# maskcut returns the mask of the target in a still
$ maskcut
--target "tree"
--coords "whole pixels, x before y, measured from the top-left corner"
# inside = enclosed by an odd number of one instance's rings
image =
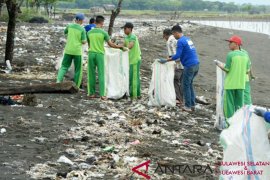
[[[108,30],[108,34],[111,36],[113,31],[114,22],[116,18],[119,14],[121,9],[121,5],[123,1],[124,0],[118,0],[117,8],[113,10],[112,9],[112,14],[111,14],[109,26]]]
[[[5,55],[5,61],[9,60],[12,61],[13,59],[14,42],[15,34],[16,23],[16,19],[18,15],[19,12],[20,14],[20,8],[23,2],[23,0],[5,0],[7,8],[9,18],[8,21],[7,35]]]

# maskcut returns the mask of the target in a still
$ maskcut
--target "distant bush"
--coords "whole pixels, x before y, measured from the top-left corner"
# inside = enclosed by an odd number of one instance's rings
[[[49,21],[47,16],[43,15],[38,15],[40,14],[33,10],[26,10],[24,11],[18,15],[18,20],[24,22],[28,22],[34,18],[39,17],[40,20],[42,20],[43,18],[43,22]]]
[[[28,11],[27,10],[23,11],[24,12],[18,14],[17,21],[20,22],[31,22],[29,21],[36,23],[47,23],[49,22],[49,18],[45,15],[38,15],[40,14],[36,12],[31,10],[30,12],[30,10]],[[3,22],[8,22],[8,16],[7,12],[3,12],[0,17],[0,21]]]
[[[27,22],[32,23],[48,23],[49,21],[43,17],[33,17]]]
[[[8,14],[6,13],[2,13],[0,17],[0,21],[3,22],[7,22],[8,20]]]

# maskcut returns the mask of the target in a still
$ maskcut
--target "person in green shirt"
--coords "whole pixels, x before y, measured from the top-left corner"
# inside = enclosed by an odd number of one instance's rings
[[[140,88],[141,90],[140,78],[140,74],[141,56],[141,52],[139,43],[138,39],[136,35],[132,33],[134,27],[132,23],[128,22],[121,28],[124,28],[124,32],[127,36],[125,38],[125,48],[126,46],[129,50],[129,65],[130,63],[129,77],[130,97],[133,99],[140,98],[141,94]]]
[[[57,83],[59,83],[63,81],[64,76],[70,67],[73,60],[75,69],[74,80],[75,83],[78,88],[80,87],[82,80],[82,75],[83,71],[82,66],[82,44],[83,44],[87,43],[86,38],[86,34],[85,29],[81,26],[83,22],[84,18],[84,14],[78,13],[75,17],[75,23],[70,24],[65,28],[64,32],[67,37],[67,41],[64,52],[64,55],[61,67],[59,70],[57,78]]]
[[[226,76],[224,86],[225,91],[224,100],[224,114],[227,119],[233,116],[234,113],[244,105],[244,93],[246,86],[246,81],[247,73],[249,73],[250,69],[250,61],[248,56],[246,52],[241,51],[240,46],[242,45],[242,41],[240,37],[238,36],[233,36],[228,40],[231,52],[228,53],[225,65],[221,63],[218,62],[217,64],[220,68],[226,72]]]
[[[110,47],[117,48],[121,48],[124,46],[117,45],[111,42],[110,38],[107,32],[102,29],[104,25],[105,18],[102,16],[97,16],[96,19],[96,28],[93,29],[87,33],[87,38],[89,46],[88,61],[88,97],[90,98],[94,98],[96,97],[95,93],[96,77],[96,68],[98,69],[99,91],[100,97],[103,101],[107,99],[106,95],[105,82],[105,67],[104,56],[105,52],[104,43],[107,42],[107,43]]]
[[[250,79],[254,79],[255,77],[253,75],[251,68],[251,61],[249,57],[250,71],[246,76],[246,86],[244,92],[244,104],[247,105],[251,105],[252,103],[251,92]],[[247,54],[248,58],[249,56],[249,55],[247,51],[241,48],[241,52],[242,51]]]

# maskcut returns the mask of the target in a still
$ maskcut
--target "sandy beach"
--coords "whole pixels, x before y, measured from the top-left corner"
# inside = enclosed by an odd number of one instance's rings
[[[142,84],[142,99],[132,102],[125,99],[103,102],[98,99],[92,100],[86,100],[86,92],[81,92],[73,95],[65,94],[40,94],[36,96],[38,106],[13,107],[0,105],[0,128],[6,128],[7,133],[0,135],[0,169],[1,179],[54,179],[58,173],[68,174],[72,171],[80,173],[84,172],[93,179],[129,179],[132,175],[131,168],[149,159],[152,163],[149,171],[153,179],[218,179],[218,173],[210,172],[203,174],[162,174],[154,173],[157,163],[174,164],[205,165],[209,164],[213,170],[217,169],[215,163],[222,160],[222,149],[219,143],[219,136],[220,132],[214,129],[216,70],[213,60],[217,59],[224,62],[229,51],[228,44],[225,40],[234,34],[241,36],[243,40],[243,48],[249,52],[252,62],[254,73],[257,79],[251,82],[253,103],[270,108],[270,97],[268,93],[270,86],[268,78],[270,74],[269,47],[270,41],[269,36],[261,34],[185,23],[184,34],[190,36],[194,43],[200,58],[200,69],[199,74],[195,81],[195,86],[198,96],[203,96],[210,101],[211,105],[199,105],[199,109],[193,114],[184,113],[177,107],[172,108],[164,107],[160,108],[148,107],[148,89],[151,76],[151,65],[154,59],[166,56],[165,42],[162,38],[162,28],[171,26],[174,22],[164,22],[155,34],[155,27],[143,27],[143,20],[138,20],[139,28],[145,28],[148,35],[140,39],[142,54],[141,78]],[[46,25],[49,29],[43,29],[43,25],[19,24],[19,30],[24,26],[29,27],[28,32],[39,30],[44,34],[48,35],[48,42],[32,34],[37,40],[33,39],[27,45],[22,41],[18,41],[17,48],[27,49],[28,52],[15,56],[13,74],[0,74],[0,86],[7,86],[55,81],[56,73],[54,69],[54,61],[61,56],[64,45],[60,40],[63,36],[62,29],[64,25],[62,22],[58,24]],[[55,162],[62,154],[74,162],[74,166]],[[112,153],[105,153],[101,150],[112,145],[116,148]],[[0,45],[1,52],[0,57],[3,61],[4,43]],[[140,144],[133,146],[129,144],[138,139]],[[81,167],[81,163],[86,163],[90,166],[85,169]],[[39,64],[36,58],[43,58],[43,62]],[[25,37],[17,33],[20,40]],[[89,158],[96,159],[90,162]],[[53,29],[56,25],[59,29]],[[5,33],[0,34],[3,38]],[[209,146],[204,144],[209,142]],[[116,116],[112,116],[115,112]]]

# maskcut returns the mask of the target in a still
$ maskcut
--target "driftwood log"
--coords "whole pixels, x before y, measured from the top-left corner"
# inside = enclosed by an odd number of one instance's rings
[[[73,82],[65,82],[61,83],[55,83],[41,84],[22,86],[4,87],[0,87],[0,95],[15,95],[37,93],[76,93],[78,92],[78,88],[76,86]]]

